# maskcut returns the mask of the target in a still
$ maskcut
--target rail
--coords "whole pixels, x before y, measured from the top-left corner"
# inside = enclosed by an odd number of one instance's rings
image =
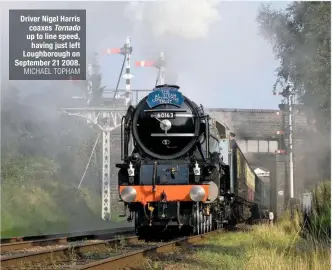
[[[146,242],[140,239],[136,236],[121,238],[111,239],[95,242],[75,243],[75,245],[63,246],[57,246],[40,251],[6,255],[1,257],[1,269],[18,269],[28,266],[32,269],[47,269],[56,266],[61,268],[88,269],[122,269],[123,267],[134,266],[143,258],[157,253],[166,252],[182,244],[195,243],[203,240],[207,237],[221,232],[223,229],[200,235],[182,238],[172,241],[164,243],[158,242]]]
[[[71,263],[73,257],[74,257],[85,252],[89,252],[93,250],[104,248],[115,247],[124,244],[122,243],[131,244],[135,244],[138,240],[138,236],[130,236],[132,237],[120,238],[114,238],[105,240],[85,241],[81,241],[74,243],[66,243],[69,245],[65,245],[43,246],[40,250],[28,249],[17,252],[1,255],[1,269],[13,269],[15,266],[17,270],[26,265],[33,265],[33,269],[38,269],[41,263],[43,268],[44,269],[56,263],[57,264],[60,262],[67,264]]]
[[[89,237],[102,234],[113,234],[129,232],[133,232],[135,228],[131,227],[123,227],[121,228],[107,229],[103,230],[83,231],[80,232],[78,231],[70,233],[47,234],[40,235],[20,236],[5,238],[0,239],[1,249],[3,248],[4,244],[6,244],[20,242],[34,241],[59,238],[64,238],[73,239],[76,237]]]

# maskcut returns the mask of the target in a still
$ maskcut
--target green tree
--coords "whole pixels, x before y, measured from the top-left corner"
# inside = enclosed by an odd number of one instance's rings
[[[102,101],[101,99],[103,91],[106,87],[102,85],[102,76],[98,59],[98,54],[94,53],[90,61],[86,64],[88,64],[88,70],[86,78],[88,78],[84,81],[74,81],[74,84],[82,90],[85,96],[91,98],[90,106],[91,105],[99,105]],[[89,93],[89,81],[93,82],[92,83],[92,93],[93,94]],[[89,65],[91,65],[91,70],[89,70]],[[91,74],[93,75],[89,76],[89,72],[93,73]]]
[[[283,88],[288,81],[293,83],[299,101],[302,102],[313,111],[314,117],[317,127],[320,131],[325,133],[330,131],[331,102],[331,59],[330,55],[331,45],[331,2],[293,2],[284,10],[273,10],[270,5],[262,5],[259,11],[258,20],[262,36],[268,40],[272,45],[276,56],[280,61],[280,65],[277,71],[278,78],[274,86],[276,88],[280,83]]]
[[[99,103],[101,102],[101,99],[103,91],[105,88],[106,87],[102,85],[102,75],[100,70],[100,66],[98,62],[98,54],[96,53],[95,52],[94,57],[92,63],[92,75],[91,79],[92,85],[92,91],[93,101]]]

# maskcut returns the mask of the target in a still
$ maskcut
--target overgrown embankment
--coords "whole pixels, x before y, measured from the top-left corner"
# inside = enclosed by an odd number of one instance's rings
[[[179,248],[170,253],[161,255],[145,260],[142,264],[141,269],[188,270],[204,269],[251,270],[323,270],[331,270],[330,250],[331,241],[330,226],[331,213],[330,180],[318,186],[314,194],[314,209],[309,218],[310,226],[303,224],[303,217],[302,213],[297,213],[296,217],[291,221],[289,213],[285,213],[285,217],[276,224],[272,226],[266,225],[258,225],[254,226],[252,231],[246,232],[227,232],[210,238],[201,244],[193,246]]]
[[[272,227],[265,225],[257,225],[251,232],[234,232],[222,233],[216,237],[212,237],[201,244],[176,249],[174,252],[154,257],[144,261],[141,269],[185,270],[183,269],[198,270],[206,269],[213,270],[243,270],[265,270],[269,269],[292,270],[326,270],[331,269],[330,258],[330,246],[328,241],[324,242],[316,243],[311,240],[305,240],[299,236],[299,231],[295,230],[293,226],[290,222],[283,222]]]
[[[316,241],[320,241],[322,239],[331,239],[331,181],[325,181],[318,185],[313,189],[313,197],[312,208],[308,215],[309,216],[305,216],[305,220],[303,225],[304,229],[304,236],[316,239]]]
[[[119,220],[114,214],[111,222],[106,222],[101,219],[101,197],[98,185],[89,183],[84,183],[83,187],[79,190],[72,183],[71,179],[59,178],[59,166],[53,159],[35,158],[25,158],[15,159],[3,166],[1,173],[2,178],[1,189],[1,237],[8,237],[22,235],[32,235],[56,233],[62,233],[85,230],[104,229],[122,226],[129,226],[129,224]]]
[[[98,144],[80,189],[76,189],[90,158],[92,149],[99,131],[90,127],[85,120],[75,117],[70,117],[60,113],[60,108],[81,106],[74,103],[71,97],[75,95],[80,95],[81,90],[59,82],[53,82],[46,90],[43,86],[38,93],[31,94],[28,86],[19,89],[8,83],[1,88],[1,237],[36,234],[47,234],[57,232],[70,232],[80,230],[104,229],[124,225],[114,222],[119,220],[113,212],[113,222],[104,222],[101,218],[101,180],[102,162],[100,155],[102,146]]]

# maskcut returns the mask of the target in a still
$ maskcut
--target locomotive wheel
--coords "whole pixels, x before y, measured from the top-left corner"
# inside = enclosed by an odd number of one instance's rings
[[[193,227],[194,225],[193,234],[195,235],[199,235],[201,232],[200,225],[199,210],[195,210],[193,213]]]
[[[197,211],[194,211],[193,214],[192,219],[193,223],[192,221],[194,227],[193,229],[193,233],[194,235],[198,235],[199,234],[198,231],[199,230],[198,226],[198,222]]]
[[[206,216],[204,215],[202,216],[203,220],[202,224],[203,228],[203,233],[206,233]]]
[[[139,214],[136,210],[134,216],[135,230],[135,234],[138,235],[139,233],[138,226],[139,228]]]
[[[209,217],[209,231],[212,231],[213,229],[213,220],[212,213]]]
[[[209,223],[208,216],[204,217],[206,218],[206,223],[205,221],[206,227],[206,233],[209,232]]]
[[[205,230],[204,221],[204,217],[202,211],[200,211],[200,228],[201,234],[204,234],[205,233],[204,228]]]
[[[202,233],[201,222],[201,214],[198,208],[197,213],[197,233],[198,235]]]
[[[205,233],[209,232],[208,231],[208,217],[206,216],[204,216],[204,221]]]

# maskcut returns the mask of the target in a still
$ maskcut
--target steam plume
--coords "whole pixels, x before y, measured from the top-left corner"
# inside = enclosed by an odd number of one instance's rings
[[[209,0],[208,1],[196,0],[170,0],[168,1],[156,2],[152,3],[132,2],[129,3],[126,10],[126,15],[132,20],[138,24],[138,27],[144,25],[149,25],[155,37],[159,37],[165,34],[172,34],[187,38],[202,38],[207,37],[210,25],[220,19],[219,11],[217,9],[218,2]]]
[[[182,69],[183,60],[187,51],[186,42],[189,46],[193,39],[204,39],[208,38],[210,27],[216,22],[220,20],[220,16],[218,8],[219,2],[214,0],[203,1],[201,0],[167,0],[169,1],[146,2],[129,2],[125,9],[125,16],[132,22],[134,34],[140,39],[140,44],[145,44],[145,51],[151,51],[150,58],[157,54],[161,51],[165,51],[165,63],[166,69],[165,71],[166,83],[171,84],[179,84],[178,79]]]

